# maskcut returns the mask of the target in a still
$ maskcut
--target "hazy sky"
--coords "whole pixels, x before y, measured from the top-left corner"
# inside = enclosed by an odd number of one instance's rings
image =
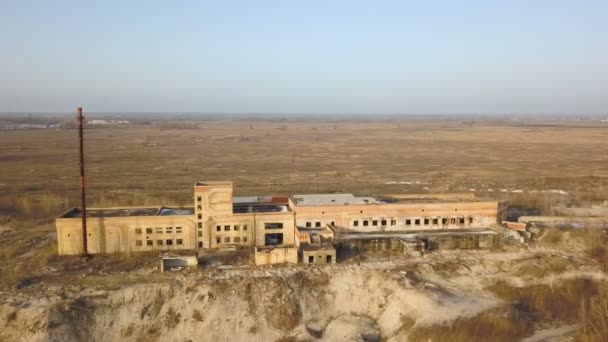
[[[77,105],[91,111],[334,113],[608,113],[608,1],[563,0],[405,1],[254,1],[112,1],[0,0],[0,111],[51,111],[72,112]]]

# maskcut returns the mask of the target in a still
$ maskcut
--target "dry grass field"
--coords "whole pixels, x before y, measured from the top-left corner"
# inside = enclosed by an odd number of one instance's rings
[[[191,202],[191,185],[197,180],[234,180],[237,195],[310,192],[396,193],[430,191],[474,191],[488,197],[525,196],[509,193],[513,190],[561,189],[568,192],[578,200],[598,200],[606,197],[608,173],[608,127],[567,123],[526,125],[488,121],[465,124],[457,120],[399,120],[389,121],[251,120],[216,120],[136,125],[125,128],[98,128],[86,130],[86,165],[91,205],[129,205]],[[0,131],[0,208],[12,215],[10,207],[28,215],[41,216],[55,214],[69,206],[78,205],[77,130]]]
[[[73,129],[50,130],[0,131],[0,289],[0,324],[13,327],[0,337],[31,336],[86,339],[98,329],[134,339],[159,340],[177,330],[200,328],[207,334],[214,326],[219,340],[232,340],[233,323],[224,320],[224,312],[240,307],[243,315],[265,328],[237,328],[244,340],[273,333],[280,340],[298,340],[297,330],[306,323],[294,298],[312,298],[305,307],[318,305],[318,293],[335,294],[338,305],[324,305],[328,335],[347,327],[378,326],[391,340],[430,341],[509,341],[537,334],[555,336],[566,333],[571,340],[606,341],[608,290],[605,273],[608,263],[608,235],[602,231],[546,231],[535,243],[493,251],[403,257],[367,256],[331,269],[277,267],[272,269],[277,275],[259,278],[257,269],[219,271],[212,266],[180,276],[155,272],[156,255],[136,254],[97,256],[86,262],[77,257],[57,257],[53,218],[69,207],[79,205],[77,131]],[[85,131],[89,206],[191,204],[192,184],[198,180],[233,180],[237,195],[330,192],[378,193],[445,192],[475,192],[478,196],[501,199],[547,211],[555,204],[589,204],[608,200],[608,126],[564,122],[527,124],[493,121],[465,122],[461,120],[404,119],[388,121],[254,120],[168,120],[117,128],[90,128]],[[379,290],[373,281],[368,288],[354,286],[370,304],[357,309],[369,316],[360,325],[361,316],[350,316],[340,311],[346,300],[340,297],[348,284],[368,284],[371,278],[380,284],[396,284]],[[255,313],[277,296],[259,299],[270,290],[285,295],[285,276],[299,293],[279,306],[287,314]],[[171,283],[165,303],[159,302],[150,319],[143,320],[150,310],[149,295],[133,296],[133,289],[141,285],[158,293]],[[220,299],[209,302],[224,305],[243,289],[243,301],[213,310],[191,304],[201,300],[206,285]],[[446,321],[425,322],[421,317],[429,305],[416,306],[416,300],[424,302],[433,298],[433,315],[457,312]],[[402,288],[404,271],[434,288]],[[459,311],[487,300],[498,303],[465,316]],[[381,317],[394,309],[401,313],[401,321],[393,324]],[[396,306],[377,304],[387,298],[414,298]],[[105,297],[116,303],[141,301],[143,307],[102,302]],[[191,321],[175,316],[195,307]],[[226,282],[225,276],[235,271],[238,284]],[[111,327],[117,317],[122,317],[116,328],[105,328],[106,320]],[[377,268],[387,262],[392,265],[389,272]],[[61,309],[46,309],[48,299]],[[216,312],[221,313],[222,319],[206,318]],[[402,308],[409,303],[414,305],[410,312]],[[47,312],[54,318],[45,326]]]

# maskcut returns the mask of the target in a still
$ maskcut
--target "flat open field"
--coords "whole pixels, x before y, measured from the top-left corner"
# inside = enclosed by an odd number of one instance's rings
[[[586,195],[591,200],[606,198],[608,174],[608,126],[567,123],[530,125],[484,122],[465,124],[460,121],[416,120],[376,121],[248,120],[188,121],[188,125],[132,125],[127,128],[95,128],[85,130],[87,175],[91,205],[127,205],[173,203],[190,203],[191,187],[195,180],[233,180],[237,195],[280,193],[319,192],[394,193],[429,191],[474,191],[485,196],[505,196],[499,191],[556,189]],[[0,131],[0,195],[5,197],[42,196],[51,197],[49,206],[57,210],[76,205],[78,196],[77,130]]]

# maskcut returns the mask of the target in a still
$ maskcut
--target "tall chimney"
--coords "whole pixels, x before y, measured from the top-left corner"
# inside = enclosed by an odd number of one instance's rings
[[[87,236],[86,215],[86,207],[85,184],[84,161],[83,131],[83,117],[82,108],[78,107],[77,111],[77,115],[79,136],[79,147],[80,169],[80,181],[81,199],[82,221],[83,256],[88,256]]]

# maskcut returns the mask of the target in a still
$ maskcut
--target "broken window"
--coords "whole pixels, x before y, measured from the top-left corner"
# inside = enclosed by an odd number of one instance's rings
[[[272,233],[268,234],[265,234],[265,245],[267,246],[282,245],[283,243],[283,234],[281,233]]]
[[[142,229],[140,228],[136,228],[135,230],[135,234],[142,234]]]
[[[202,210],[202,206],[200,205],[198,205],[197,208],[200,212]]]
[[[245,244],[248,240],[248,238],[247,237],[243,237],[243,241]]]
[[[247,231],[248,226],[247,225],[243,225],[243,231]]]
[[[166,241],[166,245],[171,246],[169,245],[173,245],[173,240],[171,239],[167,239]]]
[[[433,225],[438,225],[438,219],[436,218],[435,217],[432,221]]]
[[[381,219],[381,225],[383,226],[387,225],[387,220],[383,219],[382,221]]]
[[[182,227],[176,227],[176,233],[182,233]]]
[[[473,217],[470,217],[468,218],[469,224],[473,224],[473,219],[474,221]]]
[[[151,228],[146,228],[146,234],[152,234],[153,233],[153,229]]]
[[[147,246],[153,246],[153,240],[147,240],[146,242]]]
[[[197,196],[197,200],[198,202],[202,201],[202,196],[198,195],[200,196]]]
[[[451,218],[451,222],[449,223],[453,224],[456,224],[456,218]]]
[[[411,225],[411,219],[406,219],[405,224],[407,225]]]
[[[234,231],[239,231],[240,230],[240,226],[238,225],[234,225]]]
[[[199,220],[202,219],[202,214],[199,213],[197,216]]]
[[[142,240],[136,240],[136,246],[142,246]]]
[[[199,241],[198,244],[198,248],[202,248],[203,246],[203,242]]]
[[[282,229],[283,227],[283,223],[265,223],[265,229]]]
[[[321,222],[315,222],[315,227],[321,227]]]
[[[163,241],[164,240],[160,239],[158,240],[157,241],[157,246],[162,246],[163,245]]]
[[[308,228],[312,227],[312,223],[310,222],[306,222],[306,224],[305,224],[307,228]]]
[[[464,225],[465,223],[465,219],[466,218],[462,217],[460,218],[459,219],[459,224]]]
[[[203,233],[202,235],[203,232],[202,231],[198,231],[198,237],[202,237]]]
[[[230,231],[230,225],[225,225],[224,227],[224,231]]]
[[[377,226],[378,222],[377,220],[372,220],[372,224],[373,226]]]
[[[327,255],[326,258],[326,263],[332,263],[332,257],[331,255]]]
[[[442,223],[443,225],[447,225],[448,221],[448,219],[446,218],[442,218]]]
[[[230,237],[225,237],[224,240],[225,243],[230,243]]]
[[[308,259],[308,263],[314,263],[314,256],[309,256]]]
[[[354,222],[354,226],[358,226],[359,225],[359,221],[355,220]]]
[[[240,237],[235,237],[234,240],[235,243],[240,243]]]
[[[199,222],[198,224],[198,228],[202,228],[202,222]]]
[[[331,221],[331,225],[334,226],[335,226],[335,222],[333,221]]]
[[[179,245],[183,245],[183,240],[181,239],[176,239],[176,244]]]
[[[163,228],[161,227],[156,227],[156,233],[158,234],[162,234],[163,232]]]
[[[369,223],[368,220],[363,220],[363,226],[368,226]]]
[[[415,219],[414,223],[416,224],[414,225],[420,225],[421,222],[420,219]]]
[[[216,241],[218,244],[221,243],[221,237],[217,236],[219,237],[216,237]]]
[[[167,232],[165,233],[172,233],[172,227],[166,227],[165,231]]]
[[[398,222],[394,219],[391,220],[391,224],[392,226],[396,225],[396,222]]]

